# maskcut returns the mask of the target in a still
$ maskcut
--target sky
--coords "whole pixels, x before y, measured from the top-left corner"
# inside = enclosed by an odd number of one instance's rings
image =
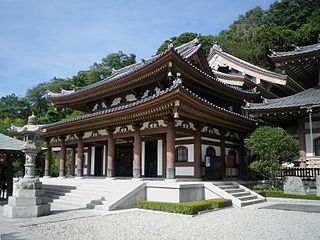
[[[0,97],[13,93],[21,97],[25,95],[28,89],[33,87],[40,83],[49,81],[54,77],[70,78],[80,70],[87,70],[94,62],[98,62],[109,53],[121,51],[128,54],[133,53],[137,55],[137,61],[154,55],[158,47],[167,39],[185,32],[195,32],[204,35],[210,34],[215,35],[226,28],[242,14],[254,7],[259,6],[266,10],[274,0],[165,0],[158,1],[154,0],[119,0],[115,1],[101,0],[0,0]]]

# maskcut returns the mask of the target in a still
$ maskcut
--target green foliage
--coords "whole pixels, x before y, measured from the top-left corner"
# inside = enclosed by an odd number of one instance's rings
[[[320,196],[314,195],[315,194],[306,195],[290,194],[286,194],[280,191],[276,191],[258,190],[253,190],[257,193],[265,197],[269,197],[284,198],[302,199],[313,200],[320,200]]]
[[[264,160],[282,161],[286,160],[290,160],[294,157],[298,156],[298,145],[296,140],[282,128],[276,128],[268,126],[264,126],[256,129],[245,143],[245,147],[250,150]]]
[[[138,208],[148,209],[152,210],[184,214],[191,215],[196,214],[201,211],[229,206],[231,205],[231,201],[228,199],[211,199],[209,200],[197,201],[182,203],[157,202],[153,201],[139,201],[137,202]]]
[[[260,157],[260,160],[252,162],[249,166],[250,169],[265,177],[270,178],[273,186],[277,186],[277,179],[281,172],[281,161],[290,160],[294,157],[298,156],[298,145],[296,141],[284,129],[280,128],[275,128],[267,126],[257,128],[250,137],[245,143],[245,147]]]
[[[259,184],[253,187],[254,192],[255,191],[282,191],[282,190],[274,186],[266,184],[262,184],[262,185]]]
[[[22,157],[18,157],[20,158],[16,158],[12,163],[12,166],[14,175],[18,173],[19,171],[23,171],[24,163],[24,158]]]

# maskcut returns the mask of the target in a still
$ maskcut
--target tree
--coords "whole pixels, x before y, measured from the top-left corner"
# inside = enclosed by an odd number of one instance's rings
[[[298,156],[298,145],[295,139],[290,135],[282,128],[276,128],[268,126],[264,126],[256,129],[245,143],[245,147],[250,150],[255,154],[261,159],[250,164],[250,168],[255,171],[259,174],[270,178],[273,186],[276,185],[278,176],[279,176],[281,169],[281,162],[283,161],[290,160],[294,157]]]

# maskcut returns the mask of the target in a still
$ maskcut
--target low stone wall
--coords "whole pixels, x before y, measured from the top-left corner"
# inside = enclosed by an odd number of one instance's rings
[[[291,194],[299,194],[303,195],[310,194],[316,194],[317,190],[315,190],[320,188],[320,186],[315,185],[318,183],[314,180],[305,180],[299,177],[295,176],[287,176],[284,180],[283,184],[284,192],[284,193]]]

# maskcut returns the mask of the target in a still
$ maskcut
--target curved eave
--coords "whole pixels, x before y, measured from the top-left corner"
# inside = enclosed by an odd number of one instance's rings
[[[267,70],[260,67],[254,65],[225,52],[214,49],[209,55],[208,58],[208,60],[212,58],[215,53],[221,57],[225,58],[229,61],[233,62],[233,63],[238,65],[244,68],[249,69],[254,72],[273,78],[283,81],[285,81],[287,80],[287,76],[273,72]]]
[[[180,100],[182,104],[181,106],[189,106],[195,111],[199,111],[204,114],[203,120],[208,123],[212,123],[213,119],[222,125],[227,126],[229,125],[235,129],[242,129],[242,131],[251,130],[255,124],[255,120],[246,117],[219,107],[198,96],[183,86],[174,85],[171,88],[164,91],[159,95],[154,95],[142,100],[138,101],[130,106],[120,106],[75,118],[55,123],[49,124],[45,126],[46,130],[45,136],[55,136],[59,134],[71,132],[84,131],[90,129],[96,129],[98,124],[102,128],[106,128],[108,124],[107,121],[115,121],[116,119],[120,119],[132,116],[140,116],[142,121],[143,117],[142,112],[152,113],[154,111],[157,116],[161,118],[161,114],[156,112],[154,109],[158,109],[160,111],[167,111],[171,114],[176,101],[176,100]],[[197,114],[193,116],[199,121],[200,119]],[[117,121],[113,124],[120,124]]]

